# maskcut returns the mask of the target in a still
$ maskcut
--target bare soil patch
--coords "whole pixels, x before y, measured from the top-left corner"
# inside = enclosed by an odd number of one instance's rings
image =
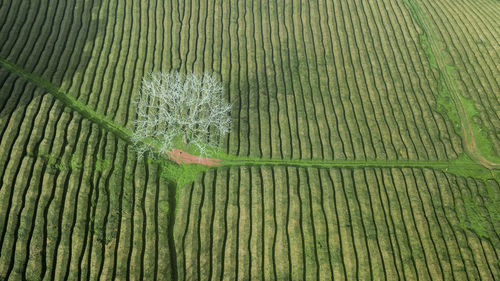
[[[182,150],[178,149],[172,149],[171,151],[167,151],[167,156],[168,154],[169,159],[179,164],[196,164],[208,166],[216,166],[220,165],[220,159],[214,158],[206,158],[190,154]]]

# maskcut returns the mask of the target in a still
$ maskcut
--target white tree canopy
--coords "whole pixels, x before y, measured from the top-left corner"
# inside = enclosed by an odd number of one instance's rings
[[[206,155],[208,147],[218,146],[219,138],[229,132],[231,123],[230,115],[231,105],[224,100],[222,94],[223,86],[214,75],[206,74],[199,75],[191,73],[184,75],[177,72],[169,73],[153,73],[143,78],[140,92],[136,101],[137,109],[137,119],[135,123],[135,131],[133,135],[133,141],[140,156],[148,152],[154,157],[159,153],[168,151],[173,148],[175,140],[182,138],[185,144],[194,145],[202,155]]]

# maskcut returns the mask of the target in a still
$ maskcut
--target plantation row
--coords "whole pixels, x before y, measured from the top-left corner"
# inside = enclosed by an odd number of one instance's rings
[[[489,224],[488,229],[498,228],[489,239],[480,237],[470,230],[463,230],[460,226],[470,206],[469,197],[483,208],[490,202],[487,189],[484,183],[448,175],[427,169],[311,169],[287,167],[242,168],[211,170],[183,192],[179,200],[175,231],[179,280],[345,280],[495,280],[500,276],[498,225]],[[498,183],[489,182],[492,192],[499,192]]]
[[[482,125],[486,135],[493,140],[497,154],[500,154],[500,68],[500,55],[498,47],[500,43],[500,31],[492,26],[498,26],[498,15],[500,11],[500,6],[497,1],[492,0],[480,1],[421,1],[423,10],[434,23],[435,29],[447,51],[449,63],[456,67],[456,77],[461,93],[472,99],[478,111],[478,116],[473,120]]]
[[[102,4],[98,1],[87,1],[83,3],[61,3],[57,1],[40,1],[32,3],[26,2],[4,3],[0,10],[6,13],[5,22],[2,26],[2,36],[10,35],[1,49],[1,55],[27,71],[40,75],[54,84],[60,86],[63,91],[73,94],[82,102],[98,112],[106,115],[120,124],[128,124],[136,117],[130,102],[139,89],[141,77],[153,69],[160,70],[163,55],[157,53],[163,43],[163,39],[155,40],[151,39],[157,32],[156,23],[151,21],[163,10],[157,8],[157,3],[120,3],[116,1],[108,1]],[[11,114],[10,110],[22,107],[32,99],[19,99],[20,95],[2,95],[1,106],[7,106],[4,114]],[[15,76],[9,77],[3,76],[2,92],[12,92],[17,82]]]

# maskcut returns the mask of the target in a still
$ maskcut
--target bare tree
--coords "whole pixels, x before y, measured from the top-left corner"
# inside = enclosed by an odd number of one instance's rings
[[[230,104],[225,101],[222,95],[223,86],[214,75],[206,74],[201,75],[191,74],[183,75],[176,72],[169,73],[153,73],[143,78],[141,91],[136,101],[137,109],[137,119],[134,124],[136,128],[132,139],[140,156],[147,152],[155,157],[158,153],[172,150],[175,139],[182,138],[184,145],[193,145],[197,147],[201,155],[206,155],[210,147],[217,146],[221,136],[229,132],[231,121],[229,114],[231,109]]]

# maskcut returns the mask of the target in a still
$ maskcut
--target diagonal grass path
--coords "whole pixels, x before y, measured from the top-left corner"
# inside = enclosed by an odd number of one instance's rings
[[[96,112],[77,100],[69,94],[64,92],[48,81],[37,75],[28,72],[7,60],[3,58],[0,58],[0,65],[6,69],[25,79],[26,79],[39,87],[45,90],[52,95],[66,106],[79,113],[86,118],[95,123],[107,131],[112,133],[128,143],[131,143],[131,137],[132,132],[126,128],[117,124],[117,123],[104,116]]]

